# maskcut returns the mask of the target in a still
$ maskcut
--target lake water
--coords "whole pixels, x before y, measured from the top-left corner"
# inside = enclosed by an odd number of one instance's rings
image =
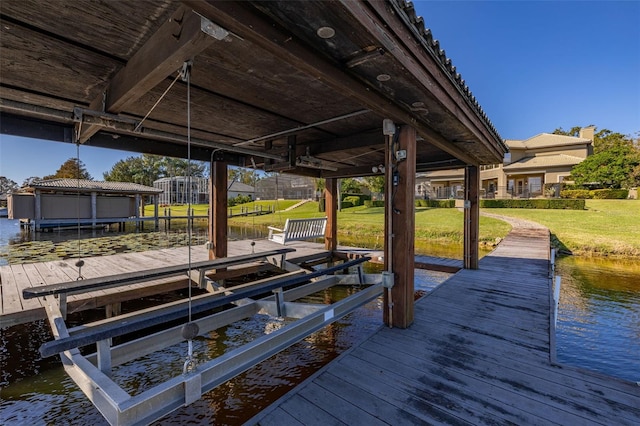
[[[636,262],[621,262],[568,257],[557,260],[557,273],[563,278],[557,329],[558,361],[571,364],[633,381],[640,381],[640,268]],[[159,424],[241,424],[352,345],[372,333],[380,324],[380,301],[374,301],[339,321],[264,362],[231,381],[208,393],[199,401],[164,418]],[[0,424],[73,424],[98,426],[106,423],[102,417],[60,367],[58,358],[39,359],[38,350],[41,343],[52,339],[47,322],[41,322],[0,330]],[[77,231],[34,234],[21,232],[15,221],[0,218],[0,263],[38,256],[38,251],[27,253],[29,245],[37,245],[50,256],[77,253]],[[181,369],[186,351],[185,345],[178,345],[143,359],[117,368],[114,378],[129,391],[163,380]],[[255,337],[283,326],[286,321],[265,316],[256,316],[211,333],[195,343],[195,352],[205,358],[212,358]],[[83,231],[81,245],[105,250],[109,253],[141,248],[150,249],[186,242],[185,233],[177,230],[170,235],[151,232],[130,234],[125,237],[112,238],[118,233],[101,231]],[[416,289],[427,292],[446,279],[449,275],[430,271],[416,271]],[[335,301],[345,297],[350,290],[345,286],[311,296],[311,302],[322,303],[328,299]],[[88,311],[71,318],[71,322],[84,322],[103,312]],[[233,230],[237,238],[256,238],[254,229]],[[204,230],[197,227],[194,241],[207,240]],[[61,251],[50,241],[68,241],[68,247]],[[162,296],[163,303],[183,296],[175,294]],[[157,303],[155,299],[141,301],[136,304]],[[456,248],[446,248],[449,256]],[[36,241],[25,246],[20,245],[32,240]],[[11,257],[19,246],[18,255]]]

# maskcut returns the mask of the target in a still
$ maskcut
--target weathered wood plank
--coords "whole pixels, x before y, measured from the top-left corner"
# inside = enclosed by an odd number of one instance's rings
[[[386,423],[380,420],[353,404],[343,399],[315,383],[311,383],[302,390],[299,395],[311,403],[317,406],[327,406],[331,407],[331,414],[336,416],[348,425],[363,424],[374,426],[375,425],[386,425]]]
[[[631,425],[640,423],[640,387],[628,382],[573,367],[551,364],[550,283],[548,264],[549,232],[545,229],[526,229],[521,232],[516,227],[494,252],[480,261],[480,270],[462,270],[415,304],[415,323],[407,330],[383,328],[329,365],[312,382],[388,423],[389,404],[402,413],[395,416],[411,415],[417,417],[415,423],[528,424],[616,424]],[[274,422],[276,412],[271,407],[264,415]],[[384,413],[376,411],[376,407],[388,407]]]

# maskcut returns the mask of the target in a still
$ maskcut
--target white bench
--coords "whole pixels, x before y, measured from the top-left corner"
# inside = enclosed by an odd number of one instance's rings
[[[324,218],[300,219],[287,219],[284,228],[281,229],[269,226],[269,231],[268,240],[281,244],[285,244],[290,241],[294,241],[324,237],[326,228],[327,218],[323,217]]]

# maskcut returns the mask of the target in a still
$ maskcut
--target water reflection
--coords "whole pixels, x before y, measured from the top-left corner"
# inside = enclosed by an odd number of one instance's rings
[[[558,260],[557,272],[562,278],[562,283],[557,326],[557,353],[559,362],[580,366],[632,381],[640,381],[640,266],[637,262],[568,257]]]

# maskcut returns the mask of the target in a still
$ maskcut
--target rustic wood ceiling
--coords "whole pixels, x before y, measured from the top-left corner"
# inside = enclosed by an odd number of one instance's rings
[[[414,12],[411,4],[403,1],[321,1],[221,2],[210,0],[159,1],[3,0],[0,4],[0,116],[3,133],[140,152],[186,157],[187,113],[187,83],[177,76],[185,61],[192,60],[190,89],[192,158],[206,160],[215,157],[237,165],[257,164],[265,169],[317,176],[362,176],[372,174],[371,167],[384,162],[383,118],[414,126],[419,134],[417,171],[501,162],[507,149],[459,75]],[[309,156],[313,160],[304,166],[296,165]]]

